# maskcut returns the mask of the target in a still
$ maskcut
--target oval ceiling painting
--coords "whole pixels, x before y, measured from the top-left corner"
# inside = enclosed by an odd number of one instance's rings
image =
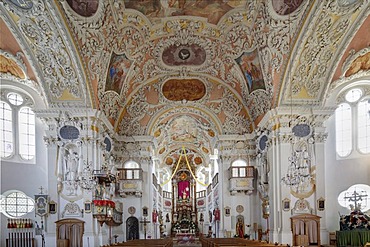
[[[82,16],[87,17],[93,16],[96,12],[98,8],[99,0],[67,0],[68,5],[78,14]]]
[[[303,1],[304,0],[272,0],[272,5],[277,14],[282,15],[288,15],[292,13],[299,8]]]
[[[195,101],[200,99],[204,96],[206,92],[206,88],[204,84],[200,80],[196,79],[171,79],[164,83],[164,84],[162,88],[163,95],[169,100],[174,101],[180,101],[184,100],[191,101]]]
[[[192,44],[190,45],[181,45],[183,46],[172,45],[167,48],[163,51],[162,57],[163,61],[166,65],[172,66],[187,65],[197,66],[203,64],[205,61],[206,57],[206,53],[204,49],[200,46],[196,44]]]

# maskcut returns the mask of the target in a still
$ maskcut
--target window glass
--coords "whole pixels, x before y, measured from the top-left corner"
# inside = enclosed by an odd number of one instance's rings
[[[239,176],[238,172],[238,168],[233,167],[232,170],[232,177],[238,177]]]
[[[137,163],[133,161],[128,161],[128,162],[124,164],[124,168],[140,168],[138,163]]]
[[[7,98],[11,104],[18,106],[22,104],[23,102],[24,101],[22,96],[17,93],[12,92],[7,95]]]
[[[245,177],[246,175],[246,168],[239,168],[240,177]]]
[[[360,152],[365,153],[370,153],[370,100],[368,99],[369,100],[364,100],[358,103],[358,147]]]
[[[9,157],[13,152],[13,144],[12,115],[12,110],[8,104],[4,102],[0,101],[0,156],[3,157]]]
[[[237,160],[233,162],[232,165],[233,167],[238,166],[246,166],[247,165],[245,161],[243,160]]]
[[[352,89],[346,93],[345,98],[348,102],[355,102],[359,100],[361,98],[362,94],[362,90],[358,89],[359,88],[356,88]]]
[[[342,206],[347,208],[351,210],[351,211],[358,210],[365,212],[370,209],[370,186],[365,184],[355,184],[346,190],[340,193],[338,197],[338,203]]]
[[[35,116],[32,110],[28,107],[23,107],[19,112],[18,123],[19,121],[19,152],[22,158],[28,160],[32,159],[34,157],[35,153]]]
[[[243,177],[247,174],[246,173],[244,168],[242,169],[237,167],[245,167],[247,166],[247,163],[243,160],[234,160],[236,161],[232,162],[231,167],[232,165],[232,176],[235,177]]]
[[[134,170],[134,179],[139,179],[140,177],[140,171],[138,170]]]
[[[352,111],[350,105],[346,103],[341,103],[336,110],[335,114],[336,136],[336,150],[338,155],[342,157],[348,156],[350,153],[352,149]]]
[[[27,195],[20,191],[13,191],[6,196],[1,198],[0,203],[0,211],[6,216],[10,218],[17,218],[21,217],[26,214],[32,212],[34,209],[34,205],[35,203],[33,199],[27,196]]]

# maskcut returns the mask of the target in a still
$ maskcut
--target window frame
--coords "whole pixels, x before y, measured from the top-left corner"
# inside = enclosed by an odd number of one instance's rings
[[[8,88],[0,88],[0,101],[4,102],[8,104],[12,110],[12,133],[13,147],[13,151],[11,155],[6,157],[0,157],[2,159],[10,161],[14,161],[18,162],[25,163],[35,164],[36,158],[36,134],[37,136],[36,129],[36,117],[34,117],[34,123],[33,121],[34,131],[34,140],[33,144],[34,148],[34,152],[31,159],[27,159],[23,157],[20,153],[20,143],[21,145],[20,137],[21,139],[20,130],[20,125],[19,118],[20,120],[19,114],[21,110],[27,107],[35,114],[33,110],[34,102],[31,96],[27,93],[22,90],[18,89]],[[8,98],[8,95],[13,93],[20,95],[23,99],[22,103],[18,104],[12,104]]]
[[[337,102],[337,106],[338,106],[344,103],[348,104],[351,110],[351,146],[351,150],[348,155],[342,156],[338,154],[337,143],[337,130],[335,130],[335,137],[336,135],[335,142],[336,147],[335,149],[336,155],[338,160],[343,159],[347,159],[357,155],[369,155],[370,152],[366,153],[361,151],[359,147],[359,106],[360,102],[366,100],[370,100],[370,95],[365,93],[369,91],[366,90],[366,86],[357,84],[343,91],[338,95]],[[346,95],[355,89],[359,89],[362,92],[360,97],[355,101],[351,102],[346,99]],[[335,128],[337,128],[337,124],[335,119]],[[334,112],[334,116],[336,119],[336,112]],[[370,80],[366,80],[367,84]]]
[[[341,158],[345,158],[351,155],[354,150],[353,145],[353,140],[354,122],[354,116],[353,107],[348,101],[340,103],[335,111],[335,124],[336,146],[336,155]],[[337,111],[342,104],[345,104],[349,106],[350,114],[350,118],[349,120],[350,124],[350,128],[349,130],[350,134],[349,138],[351,142],[349,152],[344,155],[339,154],[338,151],[338,132],[337,127],[338,129],[337,122]],[[345,132],[346,130],[345,131],[341,131],[341,134]]]
[[[9,107],[10,111],[10,116],[11,120],[9,121],[11,126],[10,130],[6,129],[5,130],[6,121],[7,123],[6,117],[7,119],[8,115],[4,117],[4,130],[3,128],[2,132],[8,132],[9,135],[11,135],[11,141],[10,143],[12,147],[11,150],[11,152],[9,152],[9,155],[5,155],[7,154],[5,146],[8,143],[4,140],[6,139],[5,137],[3,141],[2,139],[2,144],[4,144],[4,155],[3,157],[0,153],[0,158],[5,159],[9,159],[14,156],[15,152],[15,148],[14,131],[14,123],[13,110],[8,102],[1,100],[0,101],[0,102]],[[6,133],[1,133],[2,136],[4,134],[4,137],[6,136],[5,134]],[[4,109],[6,108],[5,106]],[[2,121],[1,119],[0,121]]]
[[[369,155],[370,153],[370,149],[369,152],[363,152],[360,148],[359,141],[360,143],[360,121],[359,116],[360,118],[359,111],[360,103],[362,103],[364,101],[368,101],[369,106],[370,104],[370,96],[365,96],[361,98],[360,98],[356,105],[357,117],[356,122],[357,120],[356,127],[357,134],[356,139],[356,149],[360,154],[365,155]],[[367,112],[368,116],[367,124],[370,124],[370,110]],[[370,138],[370,134],[369,132],[369,136],[366,136]],[[365,125],[365,129],[366,127],[368,125]]]
[[[22,191],[18,190],[9,190],[4,193],[0,199],[0,211],[5,217],[13,219],[17,219],[21,218],[25,215],[29,214],[35,210],[35,202],[33,198],[32,198]],[[20,194],[24,196],[25,197],[20,197],[16,196],[15,199],[16,200],[15,204],[7,204],[7,198],[14,194],[16,194],[16,195]],[[16,208],[15,212],[16,216],[13,215],[10,210],[7,210],[7,206],[11,206],[9,205],[13,206],[15,205]],[[26,210],[25,212],[20,212],[17,210],[18,206],[19,208],[24,207],[25,205],[27,209],[30,208],[30,210]],[[17,205],[18,199],[25,199],[27,200],[27,204],[23,204],[19,203]],[[2,202],[5,201],[5,203]]]

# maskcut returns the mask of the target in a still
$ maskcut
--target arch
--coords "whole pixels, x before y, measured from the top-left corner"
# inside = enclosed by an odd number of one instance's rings
[[[139,239],[139,222],[137,218],[133,216],[130,216],[126,221],[126,241],[135,239]]]

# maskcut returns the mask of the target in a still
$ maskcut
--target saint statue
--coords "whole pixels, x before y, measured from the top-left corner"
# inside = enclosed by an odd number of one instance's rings
[[[184,201],[187,197],[187,196],[185,189],[182,193],[182,199],[184,199]]]
[[[238,218],[238,220],[236,224],[236,233],[239,238],[244,238],[244,224],[242,218]]]
[[[77,178],[78,168],[79,156],[77,152],[75,152],[71,153],[67,151],[65,155],[65,168],[66,172],[65,173],[65,181],[75,181]]]

